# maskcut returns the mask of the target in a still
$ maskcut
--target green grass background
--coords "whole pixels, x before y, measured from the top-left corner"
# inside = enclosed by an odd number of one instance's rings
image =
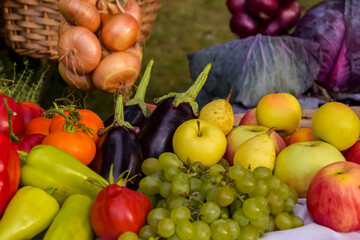
[[[188,88],[192,82],[190,75],[187,54],[210,46],[227,42],[237,38],[230,30],[229,23],[231,16],[226,5],[226,0],[163,0],[161,8],[159,9],[157,17],[153,24],[153,28],[150,37],[143,47],[143,62],[141,76],[146,65],[151,58],[154,58],[154,64],[151,78],[146,96],[146,102],[152,102],[154,98],[164,95],[170,92],[177,92],[182,91]],[[86,107],[95,111],[103,118],[107,117],[113,111],[114,103],[114,95],[98,91],[86,93],[80,92],[76,93],[82,100]],[[41,104],[45,107],[51,106],[55,98],[63,97],[68,91],[67,87],[55,70],[52,74],[50,81],[44,88]],[[0,53],[0,63],[9,62],[16,60],[21,62],[23,58],[9,51],[3,49]],[[321,0],[297,0],[302,7],[303,12]],[[43,70],[49,62],[43,59],[33,61],[38,68]]]

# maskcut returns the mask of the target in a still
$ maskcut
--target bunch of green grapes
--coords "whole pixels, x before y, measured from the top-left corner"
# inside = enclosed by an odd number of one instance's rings
[[[252,171],[239,165],[228,167],[223,160],[209,167],[199,162],[188,164],[183,164],[174,153],[166,152],[160,155],[158,159],[154,158],[145,159],[142,165],[142,171],[146,176],[139,182],[139,191],[143,192],[151,200],[153,208],[147,217],[147,224],[139,232],[139,239],[212,239],[216,240],[257,239],[266,232],[296,228],[304,225],[303,220],[292,212],[298,200],[297,192],[279,179],[266,167],[258,167]]]

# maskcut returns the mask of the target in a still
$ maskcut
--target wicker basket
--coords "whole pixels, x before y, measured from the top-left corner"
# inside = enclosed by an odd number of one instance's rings
[[[21,55],[27,55],[34,58],[46,58],[52,60],[58,59],[57,46],[58,35],[57,31],[60,23],[63,18],[58,10],[58,0],[0,0],[1,16],[0,36],[4,39],[6,44],[10,47],[17,53]],[[145,42],[150,36],[152,25],[157,15],[158,11],[161,6],[162,0],[136,0],[141,7],[142,17],[140,42]]]

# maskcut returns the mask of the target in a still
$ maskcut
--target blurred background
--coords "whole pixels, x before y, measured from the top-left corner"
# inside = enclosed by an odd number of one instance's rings
[[[154,58],[154,64],[152,72],[152,76],[146,94],[146,101],[152,103],[153,99],[171,92],[179,92],[188,88],[192,82],[189,71],[189,63],[187,58],[187,54],[210,46],[227,42],[237,38],[230,30],[229,25],[231,15],[226,6],[226,0],[163,0],[153,25],[150,37],[143,46],[143,56],[142,69],[138,81],[141,77],[145,67],[150,59]],[[16,63],[16,72],[20,73],[25,67],[24,62],[28,61],[27,68],[33,71],[31,78],[35,82],[39,80],[46,69],[47,79],[39,91],[39,104],[46,108],[52,107],[53,101],[58,98],[62,98],[71,95],[84,107],[94,110],[100,117],[105,118],[113,112],[114,102],[114,95],[97,90],[92,92],[84,92],[74,91],[68,87],[58,74],[56,66],[58,62],[45,59],[36,59],[14,53],[1,38],[0,45],[0,73],[3,78],[12,78],[14,75],[14,63]],[[310,7],[321,1],[319,0],[297,0],[301,6],[303,14]]]

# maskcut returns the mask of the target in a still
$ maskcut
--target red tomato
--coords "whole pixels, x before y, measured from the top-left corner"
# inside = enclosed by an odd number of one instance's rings
[[[41,117],[42,115],[45,111],[43,108],[36,104],[32,102],[27,101],[17,102],[17,106],[18,105],[20,112],[21,112],[24,119],[25,124],[27,124],[30,120],[34,118]]]
[[[97,132],[99,129],[104,127],[104,125],[102,119],[94,112],[90,110],[86,109],[77,109],[77,110],[82,118],[78,122],[83,124],[87,127],[93,130],[93,134],[91,136],[95,143],[97,143],[99,139]],[[60,131],[64,129],[63,128],[65,121],[64,117],[60,115],[56,115],[52,120],[50,124],[49,132],[51,133],[56,131]],[[65,111],[65,114],[68,115],[68,111]],[[78,131],[83,131],[80,129],[78,129]]]
[[[38,117],[31,120],[26,124],[26,134],[40,134],[47,135],[49,134],[49,130],[50,124],[52,120],[51,118],[42,117]]]
[[[16,136],[20,136],[24,134],[25,132],[25,125],[23,117],[15,100],[10,97],[5,95],[6,94],[0,94],[0,132],[4,134],[5,136],[9,137],[10,135],[9,125],[8,118],[7,109],[4,102],[4,97],[7,101],[7,104],[9,107],[14,113],[12,117],[11,116],[12,122],[13,131]]]
[[[122,233],[130,231],[138,234],[139,230],[146,224],[147,219],[147,215],[152,209],[150,201],[144,194],[116,184],[110,184],[100,191],[92,206],[90,216],[92,226],[97,236],[103,240],[116,240]]]
[[[96,152],[96,146],[94,142],[90,136],[83,132],[79,131],[74,132],[60,131],[50,133],[43,139],[42,144],[51,145],[60,149],[72,155],[81,162],[87,165],[91,163],[95,156]]]
[[[0,132],[0,217],[1,217],[8,203],[16,192],[18,188],[20,179],[20,161],[19,156],[14,147],[8,138]]]

